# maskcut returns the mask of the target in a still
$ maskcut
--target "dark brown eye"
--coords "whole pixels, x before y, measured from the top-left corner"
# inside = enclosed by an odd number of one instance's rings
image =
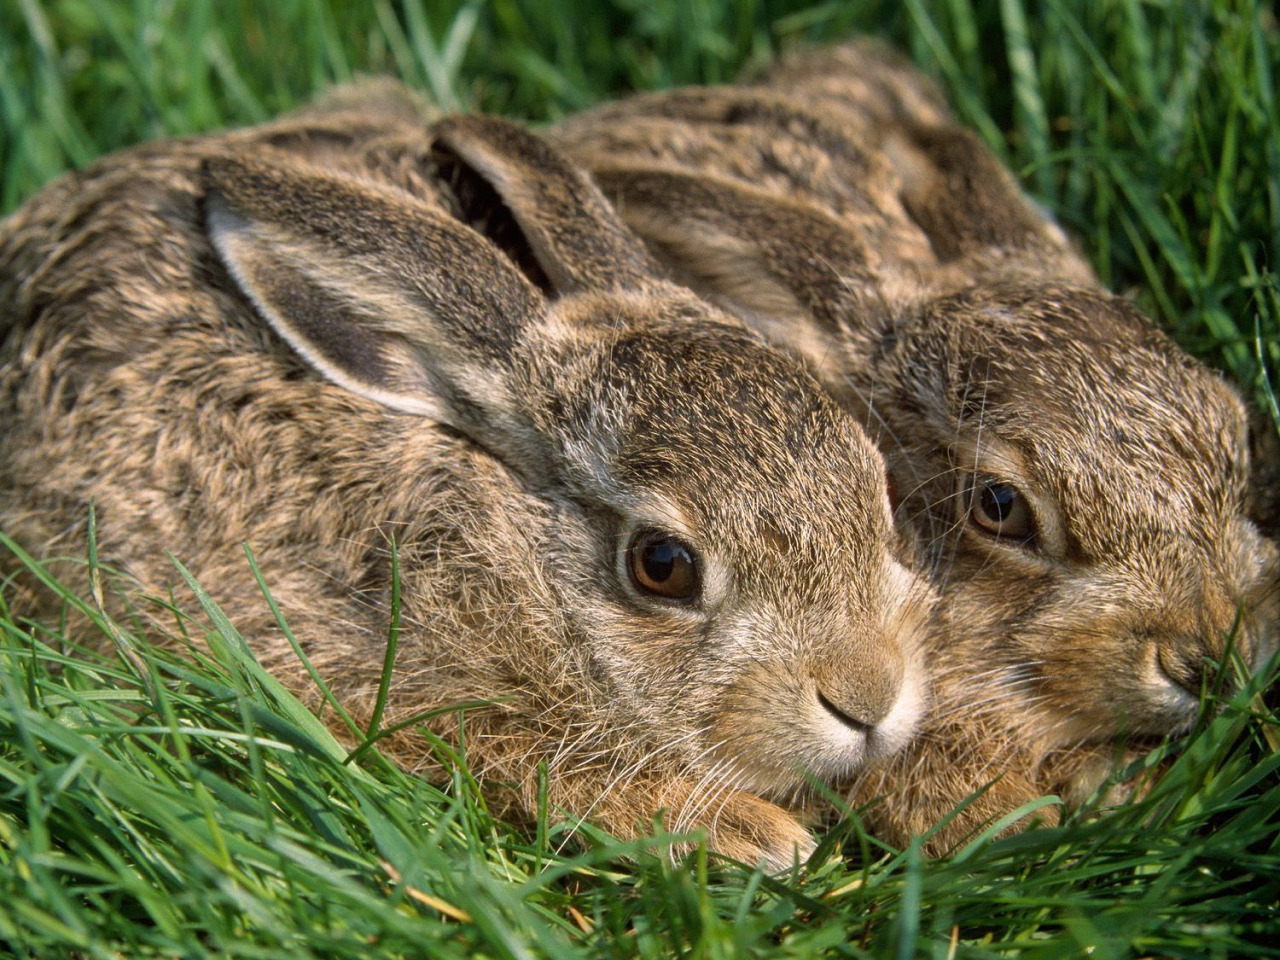
[[[989,535],[1016,543],[1028,544],[1035,538],[1035,526],[1030,507],[1024,495],[1011,484],[993,479],[976,476],[973,482],[970,498],[970,516],[974,524]]]
[[[660,599],[680,603],[688,603],[697,599],[700,587],[698,567],[693,551],[684,543],[672,535],[656,530],[641,530],[634,535],[628,548],[627,563],[632,582],[641,592]]]

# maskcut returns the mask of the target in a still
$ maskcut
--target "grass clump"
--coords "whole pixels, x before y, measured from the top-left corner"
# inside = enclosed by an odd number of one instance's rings
[[[141,631],[118,625],[42,572],[43,586],[74,616],[88,619],[91,650],[69,648],[59,634],[0,613],[0,952],[17,957],[670,957],[1076,956],[1087,945],[1099,956],[1280,956],[1280,720],[1258,696],[1263,677],[1229,703],[1217,704],[1177,753],[1164,772],[1144,797],[1098,818],[1086,810],[1057,825],[998,840],[981,837],[947,860],[925,861],[915,849],[891,851],[861,832],[855,810],[831,831],[807,873],[775,878],[699,854],[675,867],[668,861],[669,835],[625,845],[587,828],[571,841],[557,825],[515,831],[490,816],[460,757],[452,782],[438,788],[398,770],[369,748],[360,759],[258,665],[236,629],[209,604],[195,617],[164,604],[179,626],[160,648]]]

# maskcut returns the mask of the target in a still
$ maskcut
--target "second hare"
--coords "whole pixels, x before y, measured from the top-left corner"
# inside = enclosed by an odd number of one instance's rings
[[[867,770],[855,788],[876,831],[899,843],[925,832],[979,788],[990,788],[928,843],[931,852],[945,851],[991,819],[1045,793],[1087,794],[1105,772],[1121,741],[1186,730],[1229,645],[1259,668],[1275,647],[1277,553],[1254,522],[1248,415],[1238,391],[1180,349],[1126,301],[1103,290],[1067,239],[1027,198],[975,136],[957,126],[924,76],[872,44],[861,43],[786,60],[754,85],[670,91],[608,105],[565,122],[555,139],[593,172],[624,218],[681,279],[797,353],[877,438],[889,466],[899,527],[913,537],[943,598],[928,656],[936,697],[914,747]]]

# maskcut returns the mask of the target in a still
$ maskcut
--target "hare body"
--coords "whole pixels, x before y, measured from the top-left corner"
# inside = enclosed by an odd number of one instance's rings
[[[973,135],[957,127],[928,80],[876,46],[862,43],[784,61],[754,85],[651,93],[567,120],[553,138],[592,172],[624,218],[683,281],[799,354],[879,440],[896,492],[898,525],[913,536],[942,596],[928,657],[936,694],[915,746],[866,770],[853,792],[857,800],[885,799],[868,812],[872,827],[898,843],[926,830],[977,789],[991,788],[931,840],[930,850],[945,850],[982,823],[1046,792],[1087,793],[1116,751],[1115,738],[1168,735],[1192,723],[1201,691],[1230,642],[1257,668],[1275,647],[1276,550],[1251,520],[1246,406],[1221,378],[1187,356],[1126,302],[1102,290],[1080,255]]]
[[[0,226],[0,527],[47,557],[83,554],[89,505],[95,506],[100,556],[137,580],[139,592],[162,595],[175,578],[165,549],[182,559],[251,641],[266,666],[305,695],[306,679],[260,598],[239,546],[248,543],[306,653],[356,718],[369,718],[384,654],[393,536],[400,556],[403,624],[386,723],[435,707],[477,700],[493,704],[429,722],[448,738],[464,723],[468,762],[510,814],[533,816],[544,763],[553,813],[593,819],[624,837],[638,834],[664,809],[676,830],[704,827],[715,850],[782,868],[812,845],[802,824],[812,776],[830,783],[907,741],[923,702],[919,649],[932,591],[896,561],[881,458],[854,422],[795,361],[666,279],[585,178],[529,132],[495,120],[456,117],[428,130],[407,107],[356,97],[261,128],[134,149],[53,184]],[[406,766],[431,771],[434,754],[410,732],[387,747]]]

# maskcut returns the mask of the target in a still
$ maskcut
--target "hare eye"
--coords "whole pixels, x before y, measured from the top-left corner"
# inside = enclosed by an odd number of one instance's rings
[[[633,583],[641,592],[660,599],[680,603],[689,603],[697,598],[700,587],[698,567],[693,550],[674,536],[657,530],[641,530],[632,537],[627,554],[628,568]]]
[[[1024,495],[1012,484],[980,476],[974,478],[970,496],[970,516],[974,524],[984,532],[999,539],[1028,545],[1035,537],[1035,526],[1030,507]]]

